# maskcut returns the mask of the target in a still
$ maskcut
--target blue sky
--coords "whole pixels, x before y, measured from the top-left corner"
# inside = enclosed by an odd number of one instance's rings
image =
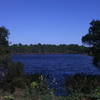
[[[0,26],[4,25],[6,27],[10,30],[11,34],[9,40],[13,43],[33,44],[39,43],[46,44],[69,44],[73,43],[76,44],[81,44],[81,37],[87,33],[88,32],[89,24],[93,19],[100,19],[100,0],[0,0]]]

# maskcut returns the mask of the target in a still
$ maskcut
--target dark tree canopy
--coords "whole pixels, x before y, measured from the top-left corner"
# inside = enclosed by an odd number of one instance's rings
[[[9,91],[11,92],[15,90],[15,87],[19,87],[19,84],[21,85],[22,84],[23,70],[23,64],[19,63],[21,62],[16,63],[18,62],[13,62],[12,58],[11,57],[10,49],[9,44],[8,37],[10,33],[8,29],[2,26],[1,28],[0,26],[0,92],[1,90],[6,91],[4,90]],[[18,84],[16,84],[17,82]]]
[[[8,46],[9,45],[8,42],[8,37],[10,33],[8,29],[7,29],[3,26],[1,27],[0,28],[0,46]]]
[[[98,66],[100,66],[100,20],[94,20],[90,23],[90,27],[88,33],[87,35],[86,33],[86,35],[82,37],[82,41],[83,43],[93,46],[90,48],[90,52],[91,50],[93,57],[94,55],[94,59],[93,63]]]
[[[87,44],[92,45],[92,46],[98,48],[96,47],[100,47],[100,20],[94,20],[90,23],[90,27],[88,33],[87,35],[86,33],[86,35],[82,37],[82,42]]]

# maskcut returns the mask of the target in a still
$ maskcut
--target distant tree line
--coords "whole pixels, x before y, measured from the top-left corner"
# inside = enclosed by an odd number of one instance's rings
[[[76,44],[65,45],[65,44],[56,45],[46,44],[42,44],[38,43],[40,44],[36,44],[34,45],[32,44],[30,45],[16,44],[11,45],[10,49],[11,47],[11,52],[14,53],[29,53],[44,54],[78,54],[87,53],[88,52],[88,48],[83,46],[80,46]]]

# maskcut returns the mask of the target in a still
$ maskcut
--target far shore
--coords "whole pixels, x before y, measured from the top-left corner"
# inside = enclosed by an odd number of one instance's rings
[[[12,54],[25,55],[30,55],[28,54],[37,55],[47,55],[51,54],[52,56],[52,54],[56,55],[60,55],[73,54],[78,54],[83,55],[87,55],[89,54],[81,53],[12,53]]]

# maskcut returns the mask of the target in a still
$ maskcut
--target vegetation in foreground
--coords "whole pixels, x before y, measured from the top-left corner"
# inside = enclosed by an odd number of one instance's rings
[[[25,86],[25,88],[16,87],[15,91],[11,93],[12,92],[4,91],[6,92],[1,92],[0,95],[1,99],[0,100],[100,100],[100,76],[95,76],[80,74],[75,75],[70,77],[70,80],[67,81],[67,84],[65,84],[65,88],[69,90],[69,95],[67,96],[57,96],[54,94],[54,90],[49,89],[49,87],[47,83],[46,82],[45,77],[44,79],[42,75],[37,75],[39,74],[31,76],[31,78],[29,79],[30,75],[28,78],[29,80],[33,79],[34,79],[36,80],[32,80],[32,82]],[[17,82],[16,84],[18,84]]]

